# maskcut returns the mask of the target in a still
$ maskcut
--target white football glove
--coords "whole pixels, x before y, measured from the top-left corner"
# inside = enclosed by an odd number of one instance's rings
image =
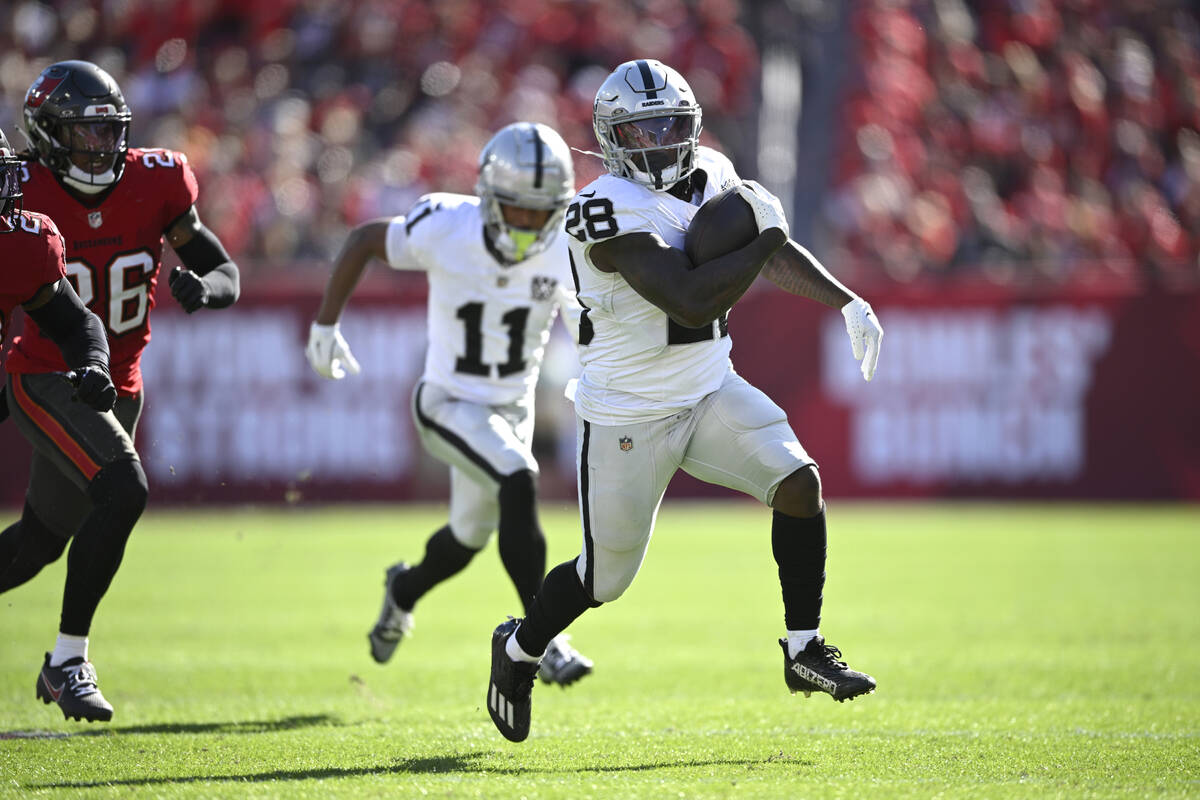
[[[311,366],[316,373],[327,379],[340,380],[348,374],[355,375],[361,371],[361,367],[351,352],[346,341],[340,333],[338,322],[331,325],[322,325],[314,322],[311,326],[308,342],[305,353]]]
[[[781,205],[777,198],[756,181],[751,180],[740,183],[735,191],[745,200],[752,210],[760,234],[770,228],[780,228],[786,236],[790,236],[790,230]]]
[[[844,306],[841,310],[851,342],[854,358],[861,361],[861,369],[864,379],[870,382],[875,372],[878,360],[883,330],[870,305],[863,298],[856,297]]]

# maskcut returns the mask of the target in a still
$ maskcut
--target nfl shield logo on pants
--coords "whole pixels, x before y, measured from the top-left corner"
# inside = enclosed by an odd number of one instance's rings
[[[619,438],[619,447],[621,451],[627,452],[633,449],[633,442],[631,438],[627,436],[623,436]]]
[[[103,223],[101,211],[93,211],[88,214],[88,222],[91,228],[99,228]]]

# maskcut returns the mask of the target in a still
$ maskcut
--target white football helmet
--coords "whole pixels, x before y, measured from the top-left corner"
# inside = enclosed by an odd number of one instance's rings
[[[701,110],[687,81],[675,70],[653,59],[639,59],[622,63],[606,79],[597,92],[593,112],[594,131],[601,148],[605,166],[611,174],[632,180],[660,192],[688,177],[696,166],[696,150],[701,129]]]
[[[518,122],[509,125],[497,132],[481,151],[476,191],[481,200],[485,224],[493,244],[505,259],[516,263],[544,250],[559,231],[566,206],[576,191],[571,151],[559,134],[549,127],[540,123]],[[527,209],[552,211],[549,217],[538,229],[518,228],[504,219],[501,204]]]

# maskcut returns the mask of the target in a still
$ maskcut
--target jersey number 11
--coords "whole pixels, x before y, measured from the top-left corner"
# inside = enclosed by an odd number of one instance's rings
[[[483,343],[482,324],[484,305],[478,302],[466,303],[457,309],[456,316],[465,323],[465,340],[464,355],[456,359],[455,370],[461,373],[482,376],[491,376],[493,366],[482,362]],[[527,363],[523,357],[525,333],[530,307],[517,307],[502,315],[501,320],[508,329],[509,338],[508,361],[496,366],[499,378],[525,371]]]

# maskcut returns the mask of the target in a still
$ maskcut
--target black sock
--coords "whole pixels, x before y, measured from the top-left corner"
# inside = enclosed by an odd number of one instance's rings
[[[826,548],[827,543],[825,513],[823,508],[816,516],[808,518],[791,517],[777,511],[773,512],[772,535],[772,549],[779,571],[787,630],[813,630],[819,627],[825,578]]]
[[[66,547],[67,541],[42,523],[26,503],[21,519],[0,533],[0,594],[23,584],[38,574],[42,568],[58,559]]]
[[[144,509],[148,490],[145,476],[138,461],[130,460],[112,463],[102,469],[89,485],[88,492],[94,506],[75,534],[68,555],[67,577],[63,597],[60,632],[77,636],[87,636],[97,606],[107,590],[120,565],[129,535]]]
[[[527,615],[534,598],[541,586],[546,567],[546,542],[538,520],[536,505],[536,486],[534,474],[526,469],[503,478],[499,492],[500,517],[498,529],[498,548],[502,562],[517,592]]]
[[[392,587],[393,600],[403,609],[412,610],[419,599],[433,587],[464,569],[477,552],[460,543],[452,534],[451,528],[447,525],[437,531],[427,540],[424,559],[403,575],[403,579],[395,582]]]
[[[602,605],[590,598],[579,579],[576,569],[576,559],[558,565],[546,575],[542,587],[532,603],[516,634],[518,643],[527,654],[536,656],[543,653],[551,640],[588,609]]]

